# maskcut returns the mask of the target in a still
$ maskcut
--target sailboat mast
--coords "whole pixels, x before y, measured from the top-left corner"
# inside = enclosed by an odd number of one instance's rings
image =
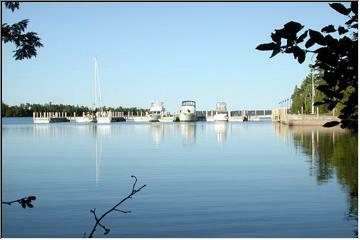
[[[97,103],[97,61],[95,57],[94,60],[94,85],[95,83],[94,90],[94,110],[96,110],[97,106],[98,108]]]
[[[99,71],[97,59],[95,56],[94,63],[94,69],[95,87],[95,108],[101,108],[101,93],[100,84],[99,75]]]

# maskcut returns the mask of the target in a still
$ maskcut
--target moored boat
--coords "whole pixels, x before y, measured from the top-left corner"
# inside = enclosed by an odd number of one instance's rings
[[[218,102],[216,105],[216,112],[214,116],[214,121],[228,121],[229,119],[227,108],[227,106],[225,102]]]
[[[179,121],[184,122],[189,122],[196,121],[196,105],[195,101],[192,101],[188,100],[186,101],[182,101],[182,105],[181,105],[179,117]]]
[[[158,122],[162,115],[164,114],[165,110],[164,105],[163,107],[163,102],[158,101],[154,101],[153,103],[152,101],[151,107],[149,111],[148,115],[147,115],[150,122]]]

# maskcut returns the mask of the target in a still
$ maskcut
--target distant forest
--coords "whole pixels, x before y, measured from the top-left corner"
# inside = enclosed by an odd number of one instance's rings
[[[1,109],[1,117],[32,117],[34,112],[67,112],[71,116],[75,112],[77,116],[81,116],[83,112],[92,112],[95,110],[88,107],[76,105],[76,106],[71,105],[57,104],[52,104],[51,102],[46,104],[31,104],[29,103],[12,106],[10,106],[2,102]],[[147,109],[138,108],[134,107],[130,108],[119,107],[115,108],[111,107],[105,107],[105,105],[102,109],[107,111],[109,110],[119,112],[131,112],[134,114],[137,112],[145,112],[149,110]]]

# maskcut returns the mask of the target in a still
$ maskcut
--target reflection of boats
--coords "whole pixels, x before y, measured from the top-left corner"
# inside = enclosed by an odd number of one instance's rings
[[[151,132],[152,134],[153,141],[156,145],[160,144],[164,136],[165,132],[165,126],[164,124],[154,123],[150,125]]]
[[[190,122],[192,121],[196,121],[196,105],[195,101],[182,101],[182,105],[180,109],[179,120],[182,121]]]
[[[159,120],[164,113],[165,109],[163,106],[163,102],[158,101],[154,101],[153,103],[152,101],[151,107],[149,111],[148,117],[150,122],[155,122],[159,121]]]
[[[181,135],[183,139],[183,143],[186,144],[193,144],[195,143],[196,135],[196,123],[180,123],[180,129]]]
[[[229,118],[226,104],[225,102],[218,102],[216,105],[216,114],[214,116],[214,121],[228,121]]]
[[[222,143],[226,140],[228,127],[228,123],[221,121],[223,122],[216,122],[214,125],[214,129],[217,136],[217,141],[218,143]]]

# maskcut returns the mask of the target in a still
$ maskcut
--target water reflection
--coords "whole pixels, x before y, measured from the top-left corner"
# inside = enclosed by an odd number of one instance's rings
[[[196,123],[188,122],[190,123],[180,123],[177,125],[180,129],[180,131],[184,145],[188,145],[195,144],[196,142]]]
[[[217,142],[220,144],[224,143],[226,141],[228,130],[228,123],[226,122],[215,122],[214,125],[214,130],[216,134],[217,138]]]
[[[158,145],[163,141],[165,133],[166,124],[158,123],[150,123],[150,127],[153,143],[156,145]]]
[[[348,202],[348,218],[357,220],[358,214],[358,138],[356,133],[342,129],[338,127],[331,128],[317,127],[291,127],[284,125],[274,124],[274,131],[283,139],[290,142],[294,145],[296,149],[307,155],[310,167],[310,174],[316,177],[317,183],[322,184],[327,182],[335,176],[347,194]]]
[[[101,158],[102,160],[102,145],[103,137],[107,135],[110,135],[111,131],[111,125],[99,125],[94,124],[90,125],[93,130],[94,135],[95,139],[95,157],[96,175],[95,180],[96,184],[98,184],[100,180]]]

